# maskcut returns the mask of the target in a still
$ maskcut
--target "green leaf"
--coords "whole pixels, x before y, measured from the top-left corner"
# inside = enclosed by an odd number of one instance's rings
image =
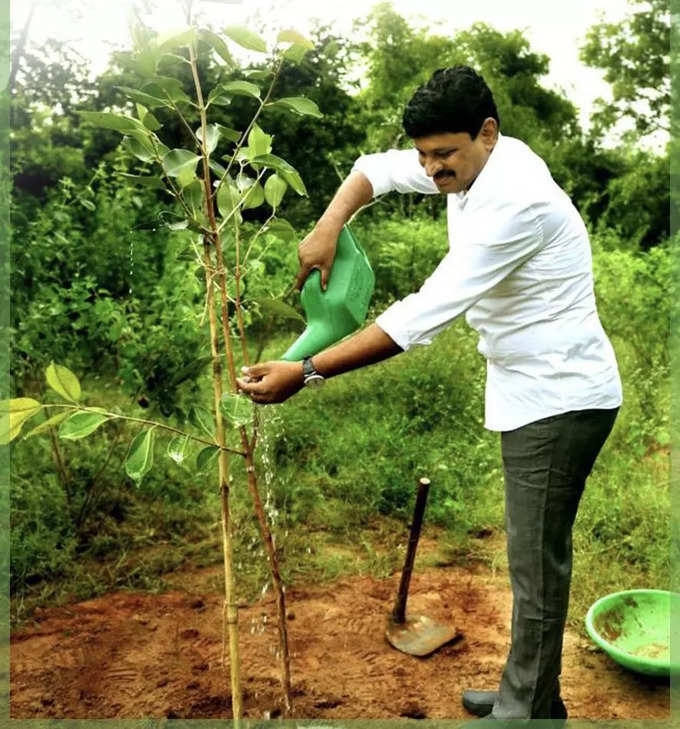
[[[209,161],[209,167],[218,177],[222,178],[226,172],[226,168],[211,158]]]
[[[174,374],[170,381],[170,385],[173,387],[190,378],[193,378],[201,374],[205,369],[207,365],[212,363],[213,359],[212,355],[205,355],[198,357]]]
[[[75,374],[65,367],[52,362],[48,367],[46,371],[46,378],[47,384],[61,396],[66,399],[77,403],[81,396],[81,387],[78,379]]]
[[[202,183],[198,179],[194,179],[191,183],[183,189],[183,194],[186,201],[192,209],[197,210],[202,209],[203,202],[204,190]]]
[[[290,42],[301,46],[311,51],[314,47],[314,44],[309,40],[298,32],[291,29],[289,30],[283,30],[278,34],[277,41],[280,42]]]
[[[233,427],[242,427],[251,423],[253,418],[253,404],[249,397],[231,393],[226,393],[221,396],[220,407],[223,414],[229,421]]]
[[[248,191],[245,196],[245,201],[242,209],[253,209],[258,207],[264,203],[265,199],[263,187],[259,182],[256,182]]]
[[[161,142],[155,137],[151,137],[148,141],[155,150],[158,157],[162,159],[170,150],[165,144]],[[139,136],[135,137],[140,141],[139,140]]]
[[[132,130],[127,133],[127,136],[130,137],[136,141],[138,145],[142,147],[147,155],[151,155],[153,160],[170,150],[144,127],[142,130]]]
[[[214,421],[212,413],[204,407],[198,406],[193,406],[189,412],[189,421],[198,429],[202,431],[211,438],[215,438]]]
[[[220,214],[225,218],[229,216],[240,204],[241,197],[234,182],[227,178],[222,183],[218,189],[217,194],[217,203]]]
[[[210,45],[213,49],[225,62],[230,68],[235,68],[236,64],[225,41],[218,35],[208,30],[201,30],[200,33],[202,39]]]
[[[166,52],[176,48],[187,46],[194,42],[197,38],[197,29],[194,27],[186,27],[184,28],[166,32],[160,35],[155,39],[158,47],[161,52]]]
[[[288,186],[284,180],[275,173],[270,175],[264,186],[264,193],[266,201],[272,208],[276,209],[282,201]]]
[[[264,318],[271,319],[288,320],[304,324],[305,320],[295,308],[275,298],[264,297],[259,299],[252,299],[251,302],[258,305],[261,314]]]
[[[150,144],[140,142],[139,137],[125,136],[123,142],[123,147],[131,154],[140,160],[146,162],[154,161],[157,158]]]
[[[223,92],[221,86],[217,84],[210,92],[207,97],[206,104],[206,108],[210,106],[211,104],[216,103],[219,105],[227,105],[231,102],[231,98],[222,99]]]
[[[246,69],[241,72],[249,79],[253,79],[256,81],[266,81],[271,78],[272,74],[272,70],[256,69]]]
[[[220,136],[220,129],[218,124],[210,124],[206,126],[206,145],[208,154],[211,154],[217,146]],[[202,141],[202,127],[199,126],[196,131],[196,135],[199,140]]]
[[[667,428],[661,427],[656,432],[656,440],[659,445],[664,446],[669,445],[671,441],[671,437],[670,432]]]
[[[292,225],[284,219],[276,218],[269,223],[265,229],[265,233],[269,233],[287,242],[296,240],[298,236]]]
[[[283,53],[283,57],[295,63],[300,63],[303,59],[306,54],[308,49],[305,46],[297,44],[293,44]]]
[[[162,180],[157,177],[152,175],[148,176],[144,175],[136,175],[128,173],[118,173],[118,176],[124,178],[132,183],[152,188],[162,188],[163,186]]]
[[[178,177],[183,173],[190,172],[194,177],[196,166],[200,157],[191,151],[183,149],[173,149],[164,155],[162,159],[163,165],[167,175],[173,177]]]
[[[144,104],[151,109],[163,106],[165,107],[172,108],[172,105],[167,100],[136,89],[124,86],[115,86],[115,88],[119,89],[134,101]]]
[[[209,98],[208,104],[215,104],[219,106],[227,106],[231,105],[233,97],[225,95],[218,95],[216,94],[214,98]]]
[[[230,141],[234,142],[238,142],[243,134],[238,131],[220,124],[215,124],[220,130],[221,135]]]
[[[181,188],[184,188],[192,184],[197,178],[195,169],[187,168],[179,172],[176,178],[178,183]]]
[[[152,131],[158,131],[162,126],[158,120],[146,107],[139,103],[137,103],[138,118],[146,128]]]
[[[248,150],[249,150],[248,157],[251,158],[269,154],[271,152],[273,137],[267,134],[256,124],[254,124],[249,134],[247,142]]]
[[[24,422],[41,410],[41,404],[35,400],[30,398],[16,398],[14,399],[6,400],[0,403],[0,444],[6,445],[19,435]]]
[[[252,209],[261,205],[264,201],[264,191],[261,185],[251,178],[243,174],[239,174],[236,179],[236,185],[244,201],[243,205],[243,209]]]
[[[197,454],[196,463],[197,469],[200,471],[204,470],[209,464],[212,461],[216,458],[220,450],[218,446],[206,446]]]
[[[89,200],[81,198],[79,198],[79,203],[90,212],[94,212],[96,209],[96,205],[95,207],[94,203]]]
[[[107,112],[78,111],[78,114],[87,122],[95,126],[103,128],[110,129],[124,133],[134,130],[144,129],[142,123],[132,117],[124,115]]]
[[[245,95],[254,97],[259,99],[261,94],[260,88],[256,85],[248,81],[238,80],[219,85],[222,92],[228,95]]]
[[[143,87],[146,92],[154,96],[161,97],[167,97],[167,99],[175,103],[191,103],[190,97],[186,94],[180,81],[174,77],[155,76],[152,81]]]
[[[70,411],[64,411],[56,414],[46,420],[34,428],[25,435],[25,439],[42,433],[48,431],[50,427],[53,427],[59,424],[72,414]]]
[[[305,97],[287,97],[276,100],[274,103],[267,105],[273,107],[282,106],[291,110],[300,115],[310,115],[319,118],[323,116],[315,102]]]
[[[251,164],[257,169],[258,164],[276,170],[290,186],[300,195],[306,196],[307,192],[303,182],[298,172],[291,165],[281,158],[271,154],[266,154],[251,159]]]
[[[189,436],[176,436],[171,438],[168,444],[167,451],[167,455],[174,461],[180,465],[185,460],[185,454],[187,446],[189,440]]]
[[[156,68],[161,55],[160,51],[156,47],[148,45],[138,52],[133,59],[133,63],[137,71],[143,76],[153,76],[156,72]]]
[[[247,49],[262,52],[267,52],[266,43],[259,35],[240,25],[231,25],[224,29],[225,34],[239,45]]]
[[[96,408],[98,412],[84,411],[80,411],[73,414],[60,425],[59,432],[59,437],[63,439],[74,440],[82,438],[87,436],[93,432],[101,425],[105,422],[110,419],[109,415],[99,412],[100,408]]]
[[[153,462],[154,431],[156,426],[153,426],[138,433],[131,443],[125,462],[125,470],[128,476],[138,484],[140,483],[146,473],[152,468]]]

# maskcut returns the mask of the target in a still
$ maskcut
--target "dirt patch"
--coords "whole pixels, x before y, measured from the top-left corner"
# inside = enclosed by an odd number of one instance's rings
[[[413,576],[408,613],[420,613],[455,625],[461,636],[428,658],[420,659],[401,654],[386,644],[384,630],[398,584],[398,574],[384,580],[360,576],[325,585],[289,588],[287,594],[295,718],[459,719],[468,716],[459,701],[464,687],[496,688],[508,648],[511,598],[506,582],[477,567],[424,570]],[[64,607],[36,611],[35,624],[14,634],[11,643],[11,718],[225,718],[230,716],[229,678],[222,664],[222,596],[174,592],[161,595],[118,593]],[[665,719],[670,715],[669,681],[643,678],[620,667],[588,643],[568,631],[565,640],[562,686],[570,717],[594,719]],[[280,693],[276,655],[277,637],[274,600],[269,594],[261,602],[239,611],[245,715],[252,718],[276,717],[280,711]]]

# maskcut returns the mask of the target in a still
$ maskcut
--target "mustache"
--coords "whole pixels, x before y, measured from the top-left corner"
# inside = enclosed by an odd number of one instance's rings
[[[446,170],[438,172],[434,175],[434,179],[436,180],[440,180],[449,177],[455,177],[455,172],[447,170]]]

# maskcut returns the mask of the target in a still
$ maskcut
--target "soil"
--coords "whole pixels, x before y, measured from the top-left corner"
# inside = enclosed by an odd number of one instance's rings
[[[464,688],[496,688],[508,649],[511,598],[506,579],[479,566],[419,569],[412,578],[408,614],[420,613],[455,626],[458,637],[427,658],[417,658],[398,652],[385,641],[384,632],[397,587],[399,574],[385,579],[354,577],[327,584],[291,587],[286,591],[294,705],[291,717],[335,719],[469,718],[459,701]],[[222,663],[222,595],[197,590],[213,569],[186,575],[185,590],[159,594],[121,592],[62,607],[37,610],[32,624],[11,636],[11,718],[226,718],[231,715],[228,673]],[[670,709],[669,680],[647,678],[625,670],[575,632],[566,631],[561,690],[571,718],[604,719],[668,719]],[[259,602],[238,611],[245,716],[259,719],[280,716],[281,696],[276,648],[278,644],[274,597],[269,593]]]

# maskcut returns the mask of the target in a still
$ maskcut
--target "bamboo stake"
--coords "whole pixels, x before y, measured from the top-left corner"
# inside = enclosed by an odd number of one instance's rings
[[[212,325],[217,326],[212,285],[213,274],[216,276],[220,295],[222,322],[222,332],[232,393],[237,393],[236,372],[229,328],[228,298],[226,284],[226,272],[221,239],[214,212],[206,140],[207,121],[194,48],[190,46],[190,60],[201,120],[201,144],[205,210],[209,220],[216,260],[216,270],[211,273],[211,260],[208,240],[204,242],[205,254],[206,282],[208,290],[211,334],[214,362],[219,362],[217,355],[217,337]],[[285,713],[290,712],[292,706],[291,697],[290,664],[287,634],[285,596],[272,535],[259,493],[254,463],[254,442],[249,442],[246,427],[240,427],[240,434],[245,454],[249,488],[253,501],[267,555],[277,600],[284,708]],[[229,628],[232,687],[232,705],[235,694],[235,679],[239,685],[239,705],[240,701],[240,665],[238,661],[237,618],[230,619],[230,606],[236,612],[229,595],[233,595],[233,577],[227,481],[222,480],[222,457],[220,467],[223,519],[223,541],[225,553],[225,576],[227,623]],[[238,223],[234,214],[237,252],[236,269],[236,314],[244,361],[248,365],[248,354],[240,300],[240,275]],[[220,366],[219,395],[216,399],[216,418],[220,419],[221,438],[220,445],[224,446],[224,435],[219,402],[221,398],[221,370]],[[241,710],[233,706],[234,719],[241,718]]]
[[[229,464],[228,455],[224,450],[220,450],[218,461],[218,468],[222,516],[222,529],[225,587],[225,609],[230,651],[229,655],[233,719],[238,726],[243,713],[238,634],[238,612],[235,600],[235,586],[233,570],[233,554],[229,500]],[[222,367],[219,352],[219,338],[217,318],[215,308],[210,248],[210,241],[204,237],[204,254],[207,306],[211,339],[211,352],[213,359],[213,378],[214,412],[216,431],[216,440],[222,449],[225,445],[224,427],[221,411],[222,385]],[[203,167],[204,197],[205,212],[209,219],[213,235],[217,236],[217,229],[212,200],[206,143],[206,116],[198,73],[194,46],[190,45],[189,50],[192,73],[196,89],[200,112],[202,133],[201,146]],[[187,2],[187,22],[191,24],[191,3]]]
[[[229,464],[227,451],[220,450],[218,461],[219,484],[221,501],[225,591],[225,609],[230,651],[229,655],[233,719],[237,722],[242,716],[242,697],[238,635],[238,613],[235,601],[235,584],[233,572],[233,555],[229,498]],[[212,277],[210,270],[210,247],[206,241],[204,248],[207,296],[211,338],[211,353],[213,357],[213,382],[214,408],[217,442],[222,448],[225,444],[224,429],[220,405],[222,394],[222,369],[219,351],[218,327],[214,299]]]

